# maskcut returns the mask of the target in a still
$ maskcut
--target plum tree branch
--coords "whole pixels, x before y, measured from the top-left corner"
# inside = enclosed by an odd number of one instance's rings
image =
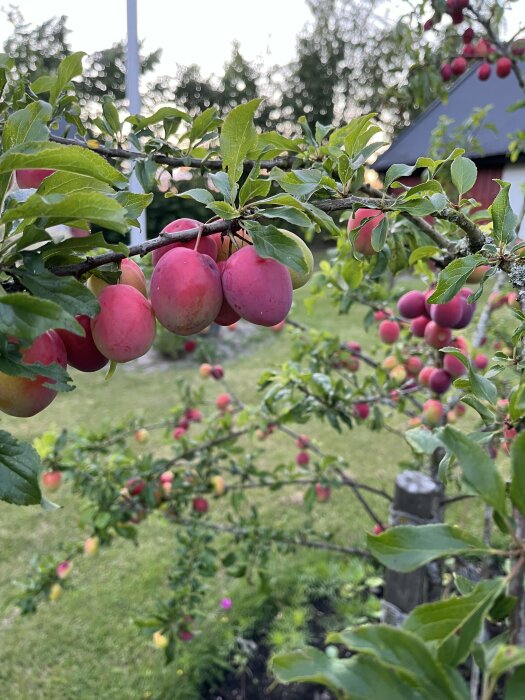
[[[355,547],[346,547],[326,542],[312,541],[299,537],[295,538],[285,537],[266,528],[259,528],[255,530],[266,534],[270,540],[286,545],[332,551],[344,554],[361,556],[365,558],[372,558],[368,551]],[[197,522],[181,518],[173,520],[175,523],[183,526],[197,526],[213,530],[219,532],[228,533],[238,537],[247,537],[254,533],[249,528],[245,528],[202,521]]]
[[[202,159],[197,158],[168,156],[157,153],[147,153],[119,148],[112,148],[100,145],[93,147],[84,141],[51,135],[49,140],[64,145],[73,145],[88,149],[106,158],[129,160],[150,160],[158,164],[176,167],[204,168],[214,171],[219,171],[223,169],[222,159],[215,158],[211,159],[206,158]],[[295,158],[290,155],[273,159],[259,161],[260,168],[269,170],[276,167],[286,170],[291,169]],[[249,170],[258,162],[253,160],[244,160],[244,170]]]

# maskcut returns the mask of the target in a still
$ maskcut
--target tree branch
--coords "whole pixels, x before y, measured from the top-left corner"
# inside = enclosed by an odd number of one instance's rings
[[[159,164],[176,167],[204,168],[214,171],[219,171],[223,169],[223,161],[217,158],[211,159],[206,158],[201,159],[186,157],[179,157],[167,156],[156,153],[149,154],[142,152],[132,151],[121,148],[111,148],[100,145],[96,147],[92,147],[84,141],[51,135],[49,140],[65,145],[73,145],[88,149],[106,158],[111,158],[129,160],[148,159]],[[260,168],[269,170],[276,167],[286,170],[291,169],[295,158],[290,155],[269,160],[263,160],[259,162]],[[243,165],[244,170],[248,171],[258,162],[253,160],[245,160]]]

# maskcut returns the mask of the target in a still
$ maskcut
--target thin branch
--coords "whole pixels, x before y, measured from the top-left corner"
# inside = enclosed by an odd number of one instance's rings
[[[270,539],[275,542],[292,546],[296,546],[315,549],[331,551],[343,554],[361,556],[365,558],[371,558],[369,551],[354,547],[346,547],[326,542],[312,541],[304,539],[293,539],[281,536],[271,532]],[[174,519],[175,523],[186,527],[198,525],[198,526],[220,532],[232,534],[238,537],[245,537],[252,534],[251,529],[225,525],[203,521],[185,520],[187,519]],[[263,530],[266,528],[257,528]]]
[[[111,148],[100,145],[94,148],[84,141],[51,135],[49,140],[65,145],[75,145],[95,152],[107,158],[111,158],[129,160],[148,159],[159,164],[175,167],[205,168],[209,170],[218,171],[223,170],[223,161],[219,159],[201,159],[186,157],[179,157],[167,156],[155,153],[147,153],[127,150],[120,148]],[[269,170],[274,167],[278,167],[284,170],[291,169],[295,158],[291,156],[259,161],[260,168]],[[243,166],[245,170],[249,170],[258,162],[253,160],[245,160]]]

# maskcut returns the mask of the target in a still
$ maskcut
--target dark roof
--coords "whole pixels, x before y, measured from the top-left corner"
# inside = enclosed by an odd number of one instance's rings
[[[471,114],[473,109],[493,105],[487,116],[487,122],[493,123],[498,131],[495,133],[488,129],[480,129],[476,136],[483,152],[464,154],[476,160],[482,157],[504,157],[508,150],[508,135],[512,132],[523,128],[523,111],[508,112],[506,108],[524,97],[514,73],[503,79],[496,77],[494,67],[489,79],[485,82],[478,80],[476,73],[480,61],[476,61],[465,74],[454,83],[449,90],[447,104],[437,100],[395,139],[392,144],[377,160],[373,165],[374,169],[383,172],[394,163],[414,164],[419,156],[427,155],[431,139],[431,132],[437,125],[440,116],[444,115],[454,120],[451,130],[462,124]]]

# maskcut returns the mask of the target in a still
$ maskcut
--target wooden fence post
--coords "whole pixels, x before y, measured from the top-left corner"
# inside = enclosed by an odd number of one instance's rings
[[[399,626],[410,611],[419,604],[439,599],[441,595],[441,563],[433,562],[412,572],[402,573],[386,569],[385,574],[384,596],[382,601],[383,611],[383,621],[388,624]],[[422,525],[443,521],[443,509],[441,505],[443,494],[443,487],[423,472],[407,470],[400,473],[396,478],[394,499],[390,513],[390,525]]]

